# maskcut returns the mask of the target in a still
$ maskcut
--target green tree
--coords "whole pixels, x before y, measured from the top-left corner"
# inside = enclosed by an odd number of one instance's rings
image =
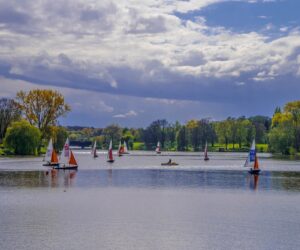
[[[1,98],[0,101],[0,142],[2,141],[5,135],[7,129],[10,124],[14,121],[15,121],[19,120],[21,113],[21,112],[16,103],[13,99],[3,98]]]
[[[35,127],[31,125],[26,121],[22,120],[23,121],[13,122],[12,124],[7,130],[7,132],[4,141],[5,146],[10,149],[14,150],[15,154],[22,155],[31,155],[36,154],[40,141],[41,135],[40,130]]]
[[[111,139],[112,140],[114,144],[118,144],[121,138],[122,134],[122,130],[119,125],[113,124],[108,126],[103,130],[103,134],[105,138],[106,145],[107,147]]]
[[[47,138],[47,131],[49,128],[49,126],[54,126],[57,124],[58,118],[64,115],[70,111],[70,105],[66,104],[63,96],[57,91],[51,90],[46,90],[37,89],[27,92],[21,91],[17,93],[17,100],[19,108],[21,109],[25,117],[29,122],[30,124],[35,126],[39,128],[41,132],[43,138]]]
[[[180,151],[185,151],[187,148],[188,141],[187,140],[187,136],[186,127],[184,126],[182,126],[179,130],[176,135],[177,146],[177,150]]]
[[[228,149],[228,145],[230,137],[230,125],[227,119],[223,121],[217,122],[215,125],[216,132],[218,139],[218,140],[220,143],[224,143],[225,145],[226,150]]]
[[[62,127],[63,126],[59,126],[57,127],[53,127],[53,133],[52,131],[53,137],[53,145],[56,150],[59,151],[63,148],[65,142],[68,136],[68,132],[67,132],[66,128]]]

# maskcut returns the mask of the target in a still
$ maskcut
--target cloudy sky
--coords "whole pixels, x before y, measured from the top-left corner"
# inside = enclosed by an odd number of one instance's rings
[[[300,99],[300,1],[296,0],[183,0],[179,1],[165,0],[68,0],[61,1],[44,0],[0,0],[0,96],[13,97],[19,89],[29,90],[35,88],[52,88],[61,91],[72,108],[72,112],[65,118],[61,119],[63,125],[80,125],[102,127],[112,123],[118,123],[123,126],[146,126],[155,119],[165,118],[170,121],[185,122],[190,119],[208,117],[216,120],[225,118],[229,116],[272,115],[274,109],[288,101]]]

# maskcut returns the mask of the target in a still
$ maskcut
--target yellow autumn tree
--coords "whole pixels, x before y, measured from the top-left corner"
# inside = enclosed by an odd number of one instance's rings
[[[56,125],[59,117],[63,116],[71,110],[70,106],[65,103],[64,96],[60,93],[58,91],[42,89],[36,89],[28,92],[23,91],[19,91],[16,98],[20,109],[22,110],[23,114],[30,124],[36,126],[41,132],[42,138],[46,138],[50,127]]]

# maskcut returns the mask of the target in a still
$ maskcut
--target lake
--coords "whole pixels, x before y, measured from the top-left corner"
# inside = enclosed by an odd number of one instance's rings
[[[300,249],[300,161],[276,160],[268,154],[258,154],[262,174],[258,176],[251,176],[243,166],[246,157],[246,153],[211,153],[209,162],[204,162],[202,154],[192,153],[163,153],[160,157],[150,152],[134,152],[129,155],[117,157],[114,164],[106,163],[105,152],[101,152],[98,158],[92,159],[89,151],[74,151],[79,164],[78,171],[53,170],[42,166],[42,158],[22,157],[0,158],[0,249],[123,249],[137,250],[150,249],[182,250],[189,249]],[[162,167],[161,162],[167,162],[170,157],[180,166]]]

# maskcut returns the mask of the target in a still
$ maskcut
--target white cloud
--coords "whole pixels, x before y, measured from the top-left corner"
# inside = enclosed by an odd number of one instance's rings
[[[115,118],[123,118],[134,117],[138,115],[139,114],[135,111],[133,110],[131,110],[128,112],[123,114],[119,114],[112,116]]]

